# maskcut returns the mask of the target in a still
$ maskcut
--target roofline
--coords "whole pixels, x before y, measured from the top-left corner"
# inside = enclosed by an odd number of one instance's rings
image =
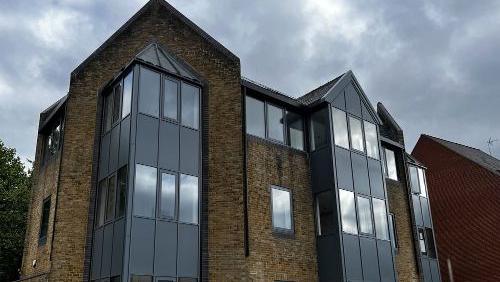
[[[56,102],[50,106],[40,114],[41,116],[50,112],[50,115],[44,118],[43,119],[42,123],[40,123],[38,130],[39,133],[45,130],[46,127],[51,123],[52,119],[60,113],[63,107],[66,103],[69,95],[65,95]]]
[[[301,103],[296,99],[262,84],[242,76],[241,79],[241,85],[248,88],[260,93],[264,95],[295,107],[304,107],[305,105]]]
[[[318,105],[321,104],[330,93],[331,91],[337,87],[342,80],[343,82],[343,80],[350,71],[352,74],[351,70],[349,70],[341,75],[339,79],[335,82],[335,84],[330,87],[331,88],[327,90],[323,96],[319,98],[315,101],[309,104],[308,105],[308,106],[313,107]],[[324,84],[320,86],[307,93],[310,93],[318,89],[324,85]],[[304,96],[307,95],[306,93]]]
[[[399,133],[403,133],[403,131],[399,125],[392,116],[389,112],[381,102],[378,102],[377,105],[377,110],[379,110],[380,109],[384,115],[388,118],[388,120],[391,124]]]

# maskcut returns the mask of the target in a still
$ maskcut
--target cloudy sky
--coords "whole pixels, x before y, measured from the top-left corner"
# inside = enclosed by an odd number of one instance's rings
[[[170,3],[241,58],[243,75],[293,96],[299,96],[349,69],[353,70],[373,104],[381,100],[405,130],[408,150],[412,149],[421,132],[476,147],[488,152],[486,142],[489,137],[500,139],[500,1],[484,1],[476,2],[457,0],[428,1],[323,0],[250,1],[171,0]],[[98,1],[76,0],[29,1],[0,1],[0,139],[10,147],[15,147],[23,159],[34,159],[37,126],[40,112],[68,92],[70,72],[142,6],[147,0],[125,1],[114,0]],[[500,157],[500,140],[492,148],[494,156]]]

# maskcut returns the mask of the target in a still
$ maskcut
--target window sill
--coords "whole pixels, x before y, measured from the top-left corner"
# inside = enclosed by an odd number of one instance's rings
[[[273,228],[273,229],[272,233],[274,237],[284,239],[295,239],[295,234],[293,230],[290,230]]]

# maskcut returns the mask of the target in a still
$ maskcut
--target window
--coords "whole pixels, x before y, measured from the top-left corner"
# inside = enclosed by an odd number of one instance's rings
[[[428,257],[435,258],[436,258],[436,253],[434,239],[433,233],[432,229],[428,228],[426,228],[425,231],[426,240],[427,252]]]
[[[61,131],[61,122],[57,122],[50,130],[50,131],[46,137],[45,141],[44,154],[44,161],[46,161],[56,154],[57,152],[60,148],[61,136],[62,138]]]
[[[198,129],[199,125],[199,88],[182,82],[181,95],[181,123],[186,126],[196,129]]]
[[[96,222],[98,227],[104,225],[106,210],[105,211],[106,202],[107,183],[107,179],[103,179],[99,184],[98,189],[97,203]]]
[[[424,170],[420,168],[418,168],[418,177],[420,185],[420,195],[423,197],[427,197],[427,190],[426,183],[425,179]]]
[[[51,203],[51,199],[50,196],[43,201],[41,214],[42,214],[41,220],[40,223],[39,240],[39,244],[45,244],[48,231],[49,219]]]
[[[273,186],[271,189],[272,213],[272,218],[273,228],[279,230],[292,231],[292,219],[291,198],[290,191],[286,189]]]
[[[379,239],[385,240],[389,240],[388,227],[386,205],[384,201],[379,199],[373,198],[373,210],[375,222],[376,236]]]
[[[195,278],[180,278],[179,277],[178,282],[197,282],[197,279]]]
[[[140,68],[139,95],[139,102],[138,104],[139,112],[151,115],[157,117],[159,114],[159,107],[160,85],[160,74],[143,67]]]
[[[386,168],[386,173],[389,178],[394,180],[398,180],[397,169],[395,154],[395,152],[391,150],[386,148],[385,150]]]
[[[198,177],[181,174],[180,177],[179,200],[179,221],[196,224],[198,223]]]
[[[304,137],[303,120],[301,116],[295,113],[287,111],[286,114],[287,133],[288,139],[288,144],[293,148],[300,150],[304,150]]]
[[[172,174],[166,173],[161,173],[161,180],[160,203],[160,207],[159,216],[163,218],[175,218],[175,212],[176,190],[176,176]]]
[[[418,171],[417,167],[413,166],[411,166],[409,167],[410,173],[410,180],[412,188],[413,193],[418,194],[420,193],[420,189],[418,177]]]
[[[113,175],[108,181],[108,189],[106,197],[107,198],[106,203],[106,221],[112,220],[114,217],[115,207],[115,203],[116,179],[116,175]]]
[[[131,275],[131,282],[151,282],[153,281],[153,277],[152,276],[144,275]]]
[[[157,186],[157,169],[153,167],[137,164],[136,166],[136,170],[134,194],[134,204],[133,202],[134,215],[140,216],[151,217],[155,217],[156,186]]]
[[[369,123],[371,122],[364,121],[364,125],[366,142],[367,155],[372,158],[379,159],[379,149],[377,135],[377,130],[375,124]]]
[[[103,124],[104,128],[103,132],[105,133],[111,129],[113,113],[113,93],[109,93],[108,95],[104,97],[104,104],[103,111],[104,109],[103,116]]]
[[[391,243],[393,249],[398,249],[399,246],[398,237],[396,225],[396,219],[394,214],[390,212],[389,217],[389,222],[390,230],[389,228]]]
[[[329,121],[328,114],[328,108],[323,109],[316,112],[311,115],[311,131],[310,135],[311,141],[311,151],[315,150],[325,146],[328,144]]]
[[[265,129],[264,108],[264,102],[258,100],[248,96],[246,96],[246,132],[249,134],[264,138],[265,138]]]
[[[121,82],[114,87],[113,94],[113,105],[112,124],[113,124],[119,120],[120,120],[121,114],[121,104],[120,106],[121,101],[122,87]]]
[[[371,199],[359,196],[357,197],[358,207],[359,227],[360,233],[369,234],[373,234],[373,229],[372,214],[371,209],[370,200]]]
[[[361,121],[355,118],[351,117],[349,117],[350,132],[351,138],[351,148],[355,149],[356,150],[364,152],[364,147],[363,134]]]
[[[342,224],[342,230],[347,233],[356,234],[358,233],[358,230],[356,218],[356,212],[354,198],[354,193],[346,190],[339,189],[339,194],[341,214]]]
[[[280,108],[269,104],[267,104],[267,120],[268,124],[267,129],[267,133],[269,138],[277,141],[284,142],[284,128],[283,109]]]
[[[332,108],[332,116],[334,128],[333,129],[334,133],[335,145],[336,145],[349,149],[349,144],[348,131],[346,114],[345,112],[335,108]]]
[[[171,118],[172,119],[177,120],[177,113],[178,97],[179,83],[173,80],[169,79],[165,79],[164,82],[164,87],[163,116],[167,118]]]
[[[318,194],[316,198],[316,213],[317,231],[319,236],[333,234],[335,231],[334,220],[335,215],[336,217],[336,212],[334,211],[335,205],[334,207],[333,192],[327,191]]]
[[[133,78],[133,74],[131,71],[124,79],[123,94],[123,98],[122,105],[123,103],[122,114],[122,118],[126,117],[130,112],[131,110],[132,90]]]
[[[127,179],[128,171],[127,173],[127,168],[126,166],[119,169],[118,174],[117,193],[116,214],[116,218],[118,218],[124,215],[126,210],[127,188]]]
[[[425,238],[425,234],[424,230],[419,228],[418,231],[418,238],[420,251],[422,255],[426,255],[427,254],[426,247]]]

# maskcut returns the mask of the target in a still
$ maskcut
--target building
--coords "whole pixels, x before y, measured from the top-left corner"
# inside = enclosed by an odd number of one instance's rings
[[[500,244],[498,237],[500,230],[500,161],[481,150],[449,141],[427,135],[421,135],[412,153],[417,158],[427,167],[428,191],[433,211],[433,219],[435,227],[437,247],[440,257],[439,262],[443,281],[451,281],[450,272],[455,281],[500,281]]]
[[[382,131],[390,133],[393,128],[372,106],[353,73],[349,71],[297,99],[292,98],[241,76],[239,59],[163,0],[151,0],[88,58],[72,72],[69,93],[41,114],[34,170],[34,183],[22,269],[22,280],[39,281],[362,281],[415,281],[437,277],[423,275],[418,262],[423,261],[417,253],[417,226],[412,218],[410,195],[406,179],[406,160],[403,141],[380,136]],[[399,166],[400,181],[385,180],[383,170],[386,166],[381,145],[385,148],[398,148],[401,158],[391,163]]]

